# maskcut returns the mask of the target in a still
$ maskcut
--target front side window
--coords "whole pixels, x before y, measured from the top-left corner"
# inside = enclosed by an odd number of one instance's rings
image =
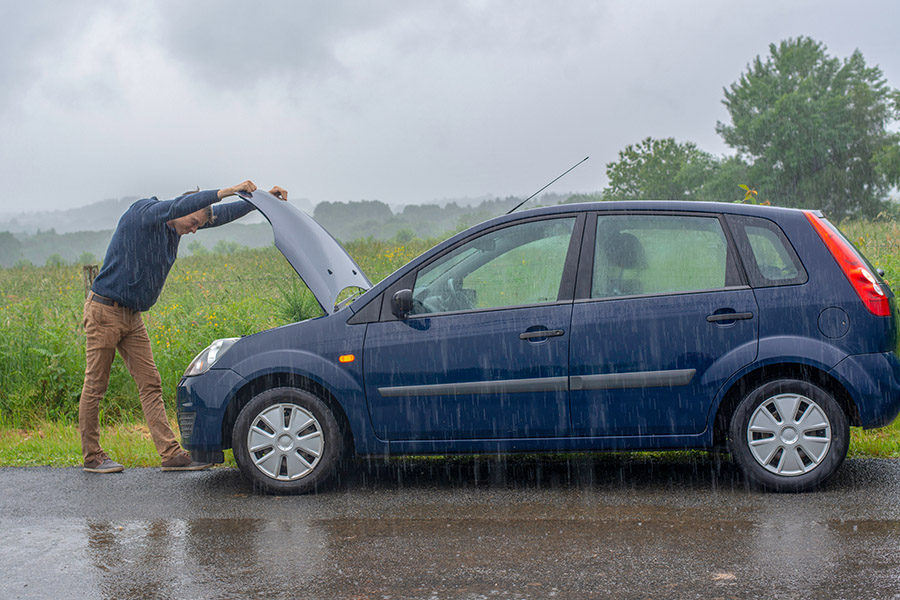
[[[413,291],[414,308],[411,314],[424,314],[555,302],[558,297],[575,217],[566,217],[527,222],[488,232],[459,246],[419,271]]]
[[[598,217],[591,294],[592,298],[671,293],[718,289],[735,284],[737,276],[728,255],[728,242],[717,217],[657,215],[644,214],[640,215],[611,215]]]

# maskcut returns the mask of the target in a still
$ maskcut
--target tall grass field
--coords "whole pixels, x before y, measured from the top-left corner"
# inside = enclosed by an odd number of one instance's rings
[[[36,440],[63,435],[55,427],[75,427],[84,372],[84,354],[82,266],[0,268],[0,434],[0,446],[8,445],[16,433],[34,444]],[[190,360],[213,339],[244,335],[322,314],[315,300],[277,249],[247,249],[228,254],[210,254],[178,258],[157,304],[144,315],[156,361],[161,373],[166,404],[173,411],[176,386]],[[885,280],[896,290],[900,290],[900,226],[893,222],[851,221],[840,227],[875,266],[885,270]],[[132,431],[145,438],[139,425],[142,419],[137,390],[120,358],[115,358],[108,391],[101,405],[101,423],[118,431]],[[430,247],[433,243],[415,239],[402,243],[367,240],[346,243],[347,249],[374,283]],[[896,424],[873,432],[854,431],[850,456],[900,456],[900,426]],[[20,464],[0,451],[0,464]]]
[[[191,359],[213,339],[240,336],[323,314],[316,301],[276,247],[243,250],[230,254],[211,254],[178,258],[156,305],[143,315],[152,345],[153,354],[162,377],[166,406],[173,409],[176,386]],[[82,266],[19,267],[0,270],[0,428],[26,429],[41,421],[77,422],[78,402],[84,377],[84,351]],[[373,281],[378,281],[429,247],[429,243],[414,239],[404,244],[366,240],[347,243],[347,249]],[[117,354],[100,418],[107,424],[141,420],[141,411],[135,384]]]

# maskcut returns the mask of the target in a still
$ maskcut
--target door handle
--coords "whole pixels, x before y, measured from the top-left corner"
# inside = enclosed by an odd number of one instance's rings
[[[740,313],[732,312],[729,313],[718,313],[707,316],[706,320],[712,323],[714,322],[731,321],[753,319],[753,312],[744,312]]]
[[[540,330],[523,332],[519,334],[519,340],[526,340],[538,338],[555,337],[564,335],[564,330],[557,329],[555,330]]]

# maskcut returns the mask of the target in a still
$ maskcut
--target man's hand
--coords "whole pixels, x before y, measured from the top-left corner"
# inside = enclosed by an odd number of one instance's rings
[[[278,186],[274,186],[268,193],[286,202],[288,198],[288,191]]]
[[[249,192],[251,193],[257,189],[257,187],[251,180],[247,180],[242,183],[231,187],[218,190],[217,196],[219,200],[235,195],[236,192],[240,191]]]

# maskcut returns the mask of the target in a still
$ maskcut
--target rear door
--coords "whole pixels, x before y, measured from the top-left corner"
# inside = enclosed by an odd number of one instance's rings
[[[703,432],[712,400],[726,378],[755,358],[757,349],[758,308],[752,291],[745,282],[723,222],[716,215],[642,212],[600,215],[586,226],[584,267],[579,271],[579,287],[573,313],[570,365],[571,407],[574,435],[585,436],[678,435]]]
[[[391,440],[458,439],[490,439],[559,436],[568,432],[568,353],[575,269],[580,243],[582,217],[570,215],[520,221],[473,236],[411,274],[405,286],[412,286],[415,309],[404,319],[389,318],[368,325],[364,353],[365,385],[372,423],[380,438]]]

